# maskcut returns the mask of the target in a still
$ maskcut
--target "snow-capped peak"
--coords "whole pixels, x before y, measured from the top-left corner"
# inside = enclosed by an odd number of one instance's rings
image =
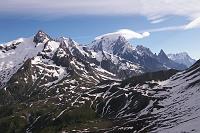
[[[123,53],[128,50],[132,50],[136,49],[126,40],[126,38],[120,35],[109,35],[107,36],[102,37],[99,39],[97,39],[92,42],[89,47],[90,47],[95,51],[105,51],[112,54]]]
[[[188,67],[189,67],[196,62],[196,60],[191,58],[188,54],[187,52],[183,52],[179,53],[173,54],[168,54],[168,58],[169,58],[174,61],[178,63],[180,63],[186,65]]]
[[[43,43],[49,40],[52,40],[50,36],[41,30],[40,29],[34,37],[33,42],[37,43],[35,44],[42,43]]]

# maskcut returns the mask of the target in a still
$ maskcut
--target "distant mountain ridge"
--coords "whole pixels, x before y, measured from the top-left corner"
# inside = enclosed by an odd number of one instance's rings
[[[113,35],[115,36],[110,35],[109,36],[105,36],[99,39],[94,40],[89,46],[90,48],[91,49],[97,52],[98,51],[105,51],[111,54],[113,54],[130,61],[136,63],[140,64],[143,68],[144,67],[147,72],[150,71],[154,71],[167,69],[174,68],[172,69],[182,70],[186,68],[187,68],[187,66],[175,62],[168,58],[166,54],[165,54],[163,50],[161,50],[161,52],[157,57],[157,55],[152,53],[150,49],[145,47],[141,45],[134,47],[122,36],[118,35],[119,36]]]
[[[168,54],[168,57],[175,62],[186,65],[188,67],[190,67],[192,65],[196,62],[196,60],[191,58],[188,54],[189,53],[183,52],[182,53],[170,54]]]
[[[161,49],[161,50],[157,57],[159,61],[160,62],[164,65],[169,68],[171,68],[179,70],[183,70],[187,68],[187,66],[183,64],[178,63],[168,58],[168,57],[165,52]]]
[[[153,71],[170,69],[171,68],[179,70],[182,70],[186,68],[186,66],[175,62],[169,59],[166,55],[163,50],[157,55],[152,53],[150,49],[145,47],[141,45],[134,47],[121,35],[116,36],[105,36],[99,39],[95,40],[88,46],[82,46],[73,40],[69,38],[64,38],[54,39],[44,32],[40,30],[34,37],[26,38],[21,38],[11,42],[1,45],[0,50],[0,59],[1,63],[0,70],[0,86],[4,86],[9,80],[13,74],[17,72],[20,67],[25,63],[27,59],[33,58],[37,56],[41,56],[44,58],[52,59],[54,63],[59,62],[59,66],[61,62],[53,59],[56,59],[53,54],[60,53],[59,50],[64,49],[64,53],[67,54],[62,56],[61,60],[66,62],[66,57],[71,51],[71,58],[77,58],[82,61],[89,63],[91,67],[95,66],[96,67],[102,69],[115,75],[115,78],[123,79],[139,74],[146,72]],[[49,52],[53,50],[55,52]]]

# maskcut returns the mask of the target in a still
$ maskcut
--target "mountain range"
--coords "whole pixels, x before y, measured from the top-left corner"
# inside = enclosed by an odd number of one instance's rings
[[[168,57],[162,49],[158,55],[152,53],[150,49],[140,45],[135,48],[122,36],[118,35],[109,35],[107,36],[103,36],[102,38],[95,40],[89,45],[90,49],[91,49],[96,52],[101,51],[105,51],[109,53],[120,57],[132,62],[140,64],[145,70],[146,71],[144,72],[161,70],[173,68],[174,69],[182,70],[186,68],[188,68],[183,64],[181,64],[174,61],[168,58]]]
[[[75,41],[70,38],[63,37],[55,39],[44,32],[40,30],[33,37],[27,38],[22,38],[0,45],[0,127],[1,131],[10,132],[56,132],[60,131],[67,132],[154,132],[186,131],[189,132],[193,131],[198,132],[196,126],[199,122],[198,111],[199,107],[197,103],[198,97],[199,73],[199,61],[192,65],[191,59],[188,55],[182,61],[178,60],[180,56],[166,55],[162,49],[159,54],[153,54],[150,49],[140,45],[135,47],[128,42],[123,36],[104,36],[93,41],[88,45],[80,45]],[[184,124],[188,124],[188,121],[194,124],[184,128]],[[188,104],[193,101],[195,104]]]

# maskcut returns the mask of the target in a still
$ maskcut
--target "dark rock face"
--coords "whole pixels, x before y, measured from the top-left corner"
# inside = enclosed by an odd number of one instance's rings
[[[5,53],[6,51],[13,50],[22,42],[17,42],[15,43],[14,43],[9,46],[0,46],[0,50],[3,50],[1,51]]]
[[[139,83],[143,83],[147,81],[153,81],[151,80],[158,81],[163,81],[168,79],[172,76],[179,72],[180,71],[173,69],[169,69],[171,70],[163,70],[155,72],[151,72],[145,73],[141,75],[137,76],[133,76],[132,78],[127,79],[122,82],[122,84],[126,84],[131,82],[131,84],[129,85],[133,86],[137,85]]]
[[[28,98],[28,94],[29,95],[34,92],[30,90],[28,91],[27,92],[27,88],[31,86],[32,82],[31,76],[32,74],[30,69],[31,65],[31,61],[30,59],[26,61],[21,69],[18,70],[17,74],[13,75],[9,82],[6,84],[10,85],[6,88],[9,90],[9,94],[13,97],[14,101],[12,102],[21,102]],[[26,78],[26,80],[25,80],[21,78]]]
[[[159,60],[163,62],[165,62],[169,61],[169,59],[163,50],[161,49],[160,53],[158,55]]]
[[[43,43],[45,39],[50,40],[52,40],[51,37],[44,32],[40,30],[39,30],[35,36],[34,37],[33,43],[34,41],[36,44],[41,43]]]
[[[103,47],[102,45],[102,41],[98,43],[98,45],[93,46],[93,50],[96,52],[100,51],[104,51],[103,50],[102,46]]]
[[[120,36],[118,37],[120,38],[118,38],[113,46],[113,53],[114,55],[118,55],[120,53],[125,49],[126,49],[126,46],[128,42],[127,41],[124,37]]]
[[[65,42],[62,42],[61,41],[60,46],[56,52],[55,53],[52,59],[55,63],[56,65],[65,67],[69,68],[70,66],[70,60],[71,62],[73,57],[66,45]],[[58,56],[60,55],[65,55],[63,56]]]

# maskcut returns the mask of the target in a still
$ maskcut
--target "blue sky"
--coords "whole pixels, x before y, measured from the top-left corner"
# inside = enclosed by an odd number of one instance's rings
[[[60,0],[54,1],[40,0],[31,1],[23,0],[7,1],[0,2],[0,43],[10,41],[20,37],[28,37],[34,35],[37,30],[41,29],[53,37],[58,37],[63,36],[70,37],[80,43],[87,44],[91,42],[97,36],[108,33],[112,33],[122,29],[127,29],[140,34],[144,32],[148,32],[151,34],[147,37],[141,37],[143,38],[134,37],[129,40],[134,46],[139,45],[143,45],[150,48],[154,52],[158,53],[161,48],[167,53],[174,53],[186,51],[195,59],[200,59],[200,53],[199,51],[200,47],[200,2],[197,0],[191,0],[189,4],[187,0],[178,0],[175,2],[172,0],[157,0],[150,2],[147,0],[121,0],[117,1],[113,0],[104,0],[100,1],[94,0],[85,0],[84,2],[80,0]]]

